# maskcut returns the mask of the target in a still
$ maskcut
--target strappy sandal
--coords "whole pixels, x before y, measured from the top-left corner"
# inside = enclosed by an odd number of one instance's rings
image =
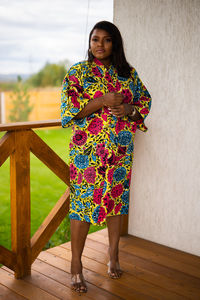
[[[113,279],[116,279],[120,278],[123,272],[120,267],[119,262],[116,262],[116,272],[117,270],[119,275],[117,276],[114,271],[113,273],[111,270],[110,264],[110,260],[107,265],[108,267],[108,273],[109,277]]]
[[[85,280],[83,275],[82,273],[80,274],[72,274],[71,277],[71,289],[75,290],[76,292],[85,293],[87,292],[87,288]]]

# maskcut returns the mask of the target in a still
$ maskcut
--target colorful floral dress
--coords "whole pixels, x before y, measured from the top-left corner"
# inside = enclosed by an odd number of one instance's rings
[[[134,146],[134,138],[137,127],[143,131],[148,130],[143,121],[149,113],[151,102],[151,98],[147,90],[139,78],[136,70],[132,68],[130,79],[118,76],[116,69],[112,66],[107,70],[101,62],[96,59],[91,63],[86,61],[78,63],[72,66],[64,79],[61,100],[61,119],[63,127],[67,127],[72,126],[72,135],[70,143],[70,178],[71,182],[70,191],[70,209],[69,214],[70,218],[88,222],[93,224],[104,225],[107,216],[127,214],[129,206],[129,191],[133,158]],[[110,113],[106,106],[101,109],[82,119],[73,119],[87,104],[90,100],[111,92],[117,92],[124,94],[124,103],[134,104],[142,116],[141,120],[136,122],[132,121],[127,117],[117,118]]]

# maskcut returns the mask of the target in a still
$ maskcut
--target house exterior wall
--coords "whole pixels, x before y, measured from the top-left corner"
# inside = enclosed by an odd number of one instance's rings
[[[128,60],[133,65],[152,96],[152,107],[150,115],[146,118],[146,124],[149,129],[147,133],[137,132],[135,142],[135,155],[131,185],[131,192],[129,218],[129,233],[133,235],[191,253],[200,255],[200,136],[199,132],[200,94],[200,0],[114,0],[114,22],[120,30],[123,37]]]

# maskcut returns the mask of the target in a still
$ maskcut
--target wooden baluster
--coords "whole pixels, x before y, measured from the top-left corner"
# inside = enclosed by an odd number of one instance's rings
[[[10,161],[10,169],[11,203],[11,229],[12,249],[15,254],[16,252],[16,259],[15,278],[21,278],[31,273],[31,260],[30,237],[30,150],[29,141],[30,131],[26,130],[22,131],[15,131],[15,151],[11,154]]]

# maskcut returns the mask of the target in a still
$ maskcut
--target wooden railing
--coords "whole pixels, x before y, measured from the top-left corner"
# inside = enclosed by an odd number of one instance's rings
[[[0,263],[13,270],[16,278],[22,278],[31,273],[31,265],[37,257],[45,245],[51,237],[68,212],[69,208],[69,189],[68,187],[49,214],[35,233],[31,239],[30,229],[31,225],[30,216],[30,151],[36,156],[64,182],[68,186],[70,185],[69,170],[69,166],[31,129],[36,128],[61,126],[60,120],[50,120],[48,121],[15,123],[0,125],[0,131],[7,131],[0,141],[0,167],[10,156],[10,176],[11,224],[11,239],[12,251],[0,245]],[[124,219],[121,235],[127,234],[128,226],[128,219],[126,216]]]

